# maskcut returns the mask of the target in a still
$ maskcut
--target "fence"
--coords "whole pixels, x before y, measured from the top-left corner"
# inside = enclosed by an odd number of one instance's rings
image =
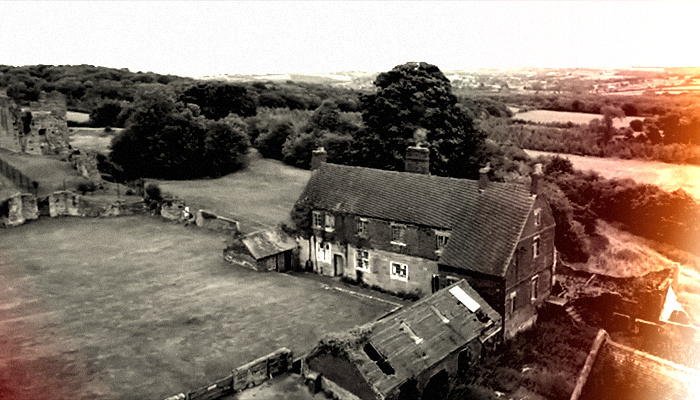
[[[291,370],[292,362],[292,351],[286,348],[281,348],[276,351],[248,363],[233,370],[232,374],[225,377],[209,385],[190,392],[186,395],[182,393],[169,397],[164,400],[214,400],[227,395],[258,385],[271,378]]]
[[[12,182],[16,186],[22,191],[26,190],[26,191],[31,193],[37,196],[39,183],[31,179],[19,170],[4,160],[0,158],[0,172]]]

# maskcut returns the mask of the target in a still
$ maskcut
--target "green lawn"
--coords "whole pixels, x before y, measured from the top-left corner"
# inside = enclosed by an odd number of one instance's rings
[[[283,346],[289,347],[298,355],[310,349],[324,333],[346,329],[373,320],[389,311],[390,305],[327,289],[316,281],[284,274],[255,272],[231,265],[222,260],[225,236],[144,216],[110,219],[46,218],[12,229],[0,230],[0,393],[1,399],[161,399],[176,393],[192,390],[229,374],[233,368]]]
[[[208,209],[239,221],[244,232],[249,232],[274,226],[281,222],[288,221],[291,209],[303,190],[310,176],[310,172],[285,165],[279,161],[261,158],[254,149],[249,156],[250,164],[245,170],[218,179],[183,181],[157,181],[162,190],[184,199],[189,206]]]
[[[39,183],[39,196],[45,196],[54,191],[61,190],[65,187],[70,190],[76,187],[78,183],[85,181],[68,162],[63,162],[57,159],[43,156],[15,153],[5,149],[0,148],[0,158],[1,158],[22,172],[29,178]]]

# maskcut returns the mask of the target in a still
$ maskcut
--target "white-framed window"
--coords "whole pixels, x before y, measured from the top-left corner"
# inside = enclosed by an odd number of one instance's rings
[[[368,232],[368,220],[365,218],[358,218],[356,228],[356,234],[359,235],[366,235]]]
[[[316,247],[317,261],[322,262],[330,263],[332,255],[331,254],[331,242],[325,242],[319,243],[317,240]]]
[[[396,279],[404,281],[408,281],[408,272],[407,265],[405,264],[395,262],[391,261],[390,264],[390,279]]]
[[[510,317],[514,314],[516,306],[516,291],[512,291],[514,292],[510,293],[506,301],[506,317]]]
[[[401,245],[405,245],[405,236],[406,226],[401,224],[393,224],[391,225],[392,233],[392,238],[391,243],[394,244]]]
[[[324,225],[323,213],[319,211],[312,211],[312,227],[315,228],[319,229],[323,229]]]
[[[449,232],[441,231],[435,231],[436,245],[436,251],[441,252],[447,244],[450,236]]]
[[[532,245],[533,252],[532,253],[534,258],[538,257],[540,254],[540,236],[538,235],[533,238]]]
[[[531,302],[533,302],[537,300],[538,294],[538,284],[539,278],[538,280],[538,275],[536,275],[531,278],[530,286]]]
[[[324,229],[329,232],[335,231],[334,230],[335,224],[335,220],[334,215],[333,215],[329,213],[325,213],[325,222]]]
[[[369,251],[361,249],[356,249],[356,269],[365,271],[370,272],[370,267],[369,263],[370,259]]]
[[[537,209],[535,209],[533,213],[534,215],[534,225],[537,226],[541,225],[541,209],[539,208]]]

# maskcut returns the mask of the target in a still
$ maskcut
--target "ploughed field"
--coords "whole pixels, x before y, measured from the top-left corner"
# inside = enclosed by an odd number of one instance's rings
[[[584,170],[592,170],[609,179],[615,178],[617,179],[630,178],[639,183],[654,184],[669,192],[681,188],[700,202],[700,166],[672,164],[654,161],[636,160],[626,160],[614,158],[605,158],[586,156],[580,156],[568,154],[560,154],[563,158],[568,158],[572,163],[575,169]],[[526,153],[532,157],[542,156],[553,156],[557,153],[544,152],[526,149]]]
[[[16,228],[0,230],[0,399],[157,399],[198,388],[229,374],[231,369],[283,346],[289,347],[298,355],[310,349],[324,333],[346,329],[373,320],[389,311],[390,306],[323,287],[315,281],[285,274],[254,272],[227,263],[221,258],[226,236],[143,216],[110,219],[46,218]]]

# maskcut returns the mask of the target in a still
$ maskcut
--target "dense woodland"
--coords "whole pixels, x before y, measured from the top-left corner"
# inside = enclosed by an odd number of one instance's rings
[[[443,176],[475,178],[478,168],[490,162],[492,180],[525,181],[534,163],[521,149],[528,148],[576,154],[651,159],[673,162],[700,163],[700,117],[695,96],[600,96],[584,93],[563,92],[556,94],[475,93],[457,96],[449,81],[435,65],[408,62],[378,76],[373,90],[356,91],[350,88],[288,81],[229,83],[90,66],[0,66],[0,86],[21,105],[37,99],[41,91],[59,91],[66,96],[69,109],[91,113],[89,125],[127,128],[113,140],[111,156],[100,160],[100,170],[124,181],[145,177],[180,179],[221,176],[244,167],[247,148],[254,145],[264,157],[278,159],[291,165],[308,169],[311,151],[323,145],[331,162],[401,171],[406,146],[417,144],[431,149],[431,173]],[[549,179],[544,191],[553,208],[557,224],[557,246],[568,261],[585,261],[589,253],[587,238],[594,233],[595,218],[618,222],[637,234],[699,253],[700,205],[682,191],[667,193],[654,186],[625,181],[606,180],[594,174],[574,171],[564,159],[542,160]],[[602,118],[584,126],[569,124],[533,125],[514,120],[507,105],[543,109],[601,113]],[[614,129],[611,121],[626,115],[640,118],[627,129]]]

